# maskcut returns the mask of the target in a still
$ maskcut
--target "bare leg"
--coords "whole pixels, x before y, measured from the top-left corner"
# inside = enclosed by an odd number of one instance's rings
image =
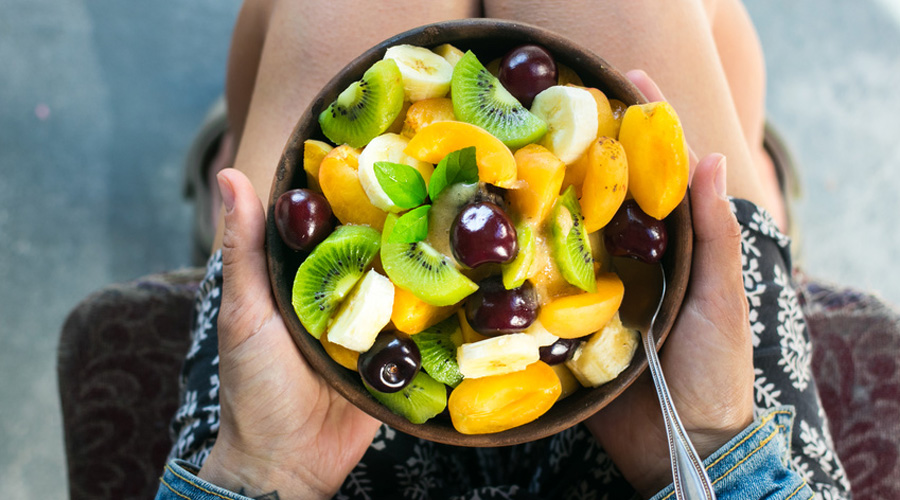
[[[297,120],[315,95],[332,76],[359,54],[385,38],[420,25],[457,18],[476,17],[480,15],[480,3],[473,0],[453,2],[420,2],[416,0],[398,0],[383,4],[378,2],[361,4],[352,0],[310,1],[270,1],[260,2],[253,0],[245,4],[236,25],[228,71],[227,94],[231,120],[241,134],[234,166],[249,176],[261,200],[267,200],[275,167]],[[222,239],[222,220],[213,249],[220,248]]]
[[[485,15],[527,22],[562,33],[592,49],[621,70],[643,69],[657,82],[669,101],[673,103],[683,122],[689,142],[699,157],[719,151],[728,157],[728,194],[750,200],[768,209],[783,220],[783,212],[776,185],[762,180],[775,178],[762,151],[762,133],[764,110],[764,70],[758,41],[742,5],[736,0],[678,0],[622,0],[603,2],[601,7],[585,0],[485,0]]]

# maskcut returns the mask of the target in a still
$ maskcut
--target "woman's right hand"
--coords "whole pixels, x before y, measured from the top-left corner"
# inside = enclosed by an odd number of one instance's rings
[[[268,277],[265,250],[265,218],[262,205],[247,177],[237,170],[225,169],[218,176],[225,208],[223,251],[223,294],[218,324],[221,419],[218,438],[198,477],[224,488],[251,496],[265,495],[277,490],[277,498],[331,498],[369,446],[380,423],[367,415],[343,398],[312,370],[295,345],[274,302]]]

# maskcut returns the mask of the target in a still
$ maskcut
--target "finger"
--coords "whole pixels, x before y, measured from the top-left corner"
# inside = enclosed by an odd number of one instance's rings
[[[643,70],[637,69],[626,72],[626,77],[637,87],[649,102],[667,101],[661,90],[652,78]],[[689,180],[693,178],[695,167],[698,161],[697,157],[693,150],[689,146],[689,166],[690,164]]]
[[[636,69],[627,72],[626,76],[641,92],[649,102],[665,101],[666,100],[660,89],[644,70]]]
[[[703,158],[697,165],[696,171],[691,187],[692,218],[695,239],[691,282],[692,294],[702,297],[715,297],[722,301],[729,301],[735,307],[745,308],[747,303],[744,299],[741,257],[741,230],[726,195],[726,161],[724,155],[712,154]]]
[[[268,318],[272,310],[264,242],[265,238],[265,217],[263,208],[249,179],[240,171],[233,169],[224,169],[218,174],[217,178],[225,207],[222,255],[223,265],[223,295],[220,323],[225,328],[220,328],[220,347],[229,347],[237,345],[258,330]]]

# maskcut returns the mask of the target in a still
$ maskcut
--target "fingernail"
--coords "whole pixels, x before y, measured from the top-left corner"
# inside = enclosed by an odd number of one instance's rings
[[[234,206],[235,193],[233,187],[228,179],[220,172],[217,176],[217,181],[222,198],[226,213],[230,213]]]
[[[721,199],[727,199],[726,192],[726,160],[725,156],[721,156],[715,169],[714,182],[716,192]]]

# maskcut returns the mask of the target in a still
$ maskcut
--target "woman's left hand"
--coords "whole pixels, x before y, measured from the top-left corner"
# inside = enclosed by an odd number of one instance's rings
[[[741,231],[725,193],[725,157],[713,154],[704,158],[695,165],[690,192],[695,236],[691,275],[687,295],[674,327],[661,351],[661,363],[675,405],[684,426],[701,457],[709,456],[742,430],[753,420],[753,379],[752,347],[748,306],[743,285],[741,253]],[[645,497],[650,497],[672,481],[666,434],[656,393],[649,372],[645,374],[607,407],[585,422],[630,483]],[[633,72],[628,75],[651,101],[663,100],[663,95],[644,72]]]

